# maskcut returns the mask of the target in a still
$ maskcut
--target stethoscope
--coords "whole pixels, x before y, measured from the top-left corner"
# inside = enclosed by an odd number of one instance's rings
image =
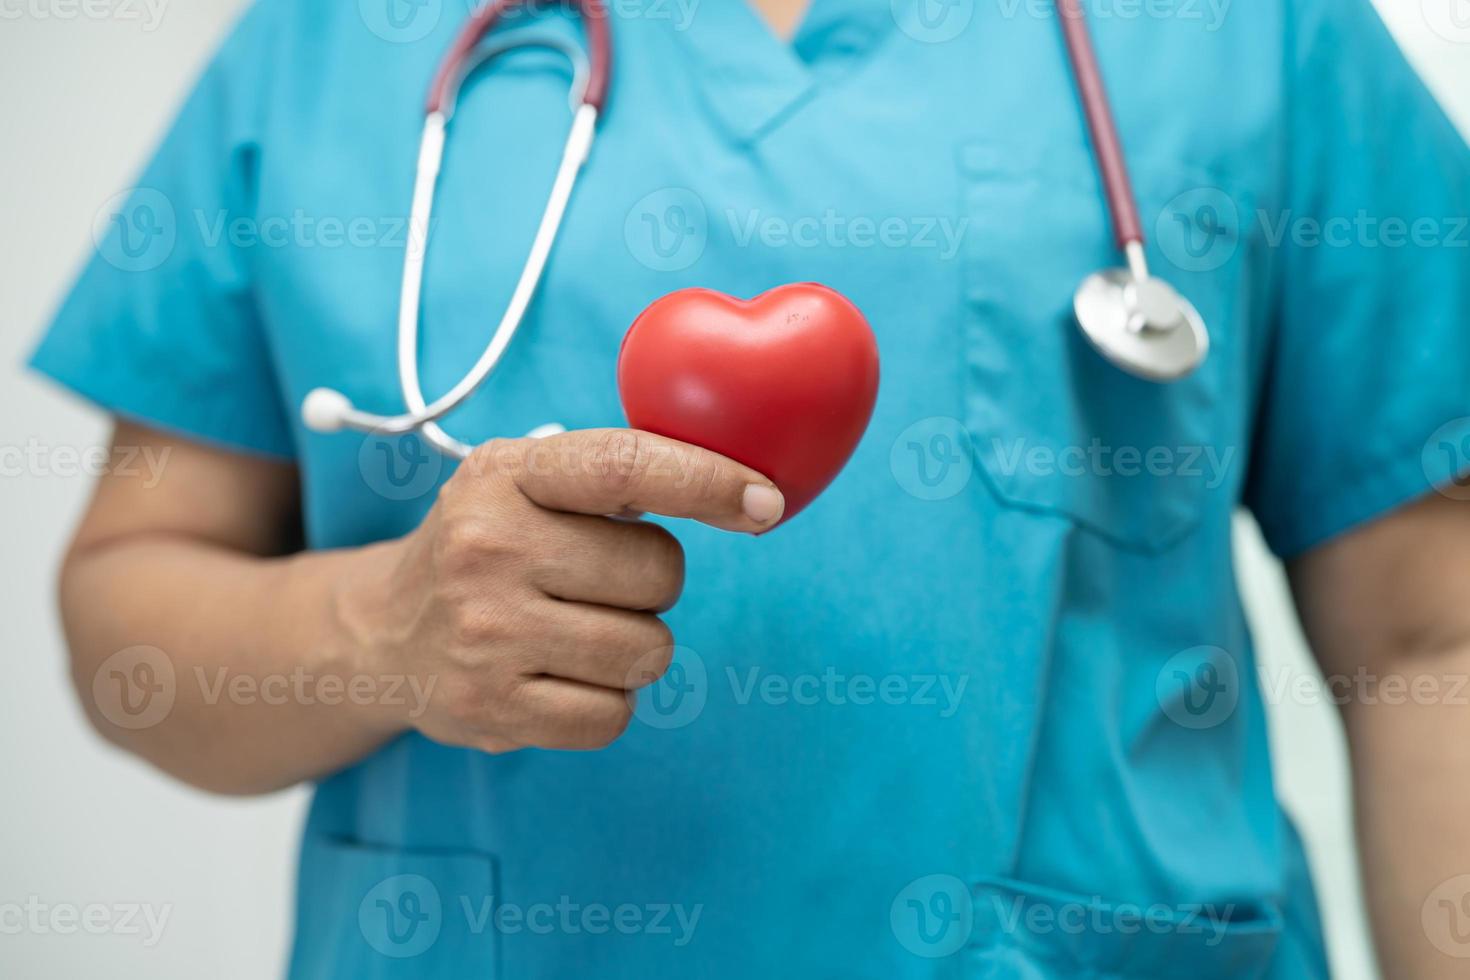
[[[399,381],[407,412],[385,416],[359,410],[343,392],[326,387],[313,389],[302,403],[302,418],[308,429],[326,433],[348,428],[390,436],[418,431],[431,445],[453,457],[465,458],[473,447],[448,435],[437,422],[468,399],[493,372],[522,322],[542,276],[578,177],[589,155],[611,79],[610,27],[604,0],[573,0],[587,36],[587,52],[560,37],[516,34],[488,44],[481,43],[505,13],[525,0],[494,0],[473,14],[440,62],[429,91],[415,177],[398,310],[397,357]],[[450,390],[430,403],[423,396],[418,365],[420,306],[429,222],[450,120],[462,85],[477,68],[510,50],[535,47],[562,54],[573,69],[569,95],[574,116],[553,185],[523,268],[499,323],[476,363]],[[1128,264],[1089,275],[1074,293],[1074,313],[1083,333],[1103,356],[1126,372],[1156,382],[1182,378],[1203,362],[1209,347],[1208,332],[1197,310],[1167,283],[1151,275],[1145,257],[1145,241],[1123,151],[1079,0],[1055,0],[1105,192],[1116,244]],[[562,430],[552,423],[528,433],[536,437]]]

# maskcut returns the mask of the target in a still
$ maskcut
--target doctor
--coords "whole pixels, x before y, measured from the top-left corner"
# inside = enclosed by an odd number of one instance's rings
[[[136,189],[115,204],[94,256],[34,356],[34,366],[113,413],[117,445],[170,453],[159,485],[105,475],[64,562],[60,599],[81,699],[103,734],[194,786],[241,795],[318,782],[301,852],[292,977],[1325,977],[1328,969],[1303,845],[1273,795],[1263,700],[1231,563],[1231,515],[1248,507],[1287,566],[1308,637],[1344,704],[1372,921],[1388,977],[1462,976],[1470,847],[1470,716],[1453,696],[1470,665],[1470,515],[1462,482],[1470,455],[1470,155],[1363,0],[1269,0],[1214,14],[1186,2],[1091,21],[1157,269],[1191,300],[1211,329],[1210,356],[1188,377],[1162,384],[1119,372],[1074,329],[1073,288],[1117,256],[1052,6],[834,0],[612,4],[615,76],[598,141],[525,324],[490,382],[444,424],[481,448],[455,465],[414,437],[312,433],[297,420],[305,393],[328,384],[370,411],[401,412],[394,357],[395,304],[425,82],[468,12],[464,4],[258,0],[205,73]],[[844,473],[808,510],[767,536],[785,503],[764,475],[696,448],[621,428],[613,368],[623,330],[658,295],[693,284],[749,296],[792,279],[827,282],[868,314],[884,359],[873,423]],[[441,180],[424,287],[420,363],[431,399],[477,358],[522,264],[568,124],[563,62],[532,51],[500,58],[465,87]],[[535,28],[578,38],[575,18],[540,10]],[[511,438],[554,419],[573,431],[539,441]]]

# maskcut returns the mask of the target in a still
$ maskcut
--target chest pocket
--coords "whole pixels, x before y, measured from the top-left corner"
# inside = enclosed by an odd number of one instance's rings
[[[1229,492],[1239,454],[1220,443],[1220,401],[1239,321],[1247,308],[1238,215],[1247,212],[1239,196],[1220,190],[1206,174],[1130,161],[1152,267],[1196,306],[1212,333],[1207,360],[1188,378],[1165,384],[1135,378],[1104,360],[1078,331],[1072,309],[1073,292],[1087,274],[1123,262],[1114,248],[1103,198],[1090,158],[1080,150],[1028,154],[992,143],[972,143],[959,148],[960,184],[969,225],[963,261],[964,412],[977,460],[999,500],[1011,506],[1061,514],[1123,548],[1153,553],[1169,548],[1198,524],[1209,494]]]

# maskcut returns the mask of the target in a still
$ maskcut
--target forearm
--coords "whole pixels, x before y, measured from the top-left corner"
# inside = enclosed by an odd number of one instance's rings
[[[62,578],[62,610],[77,690],[91,720],[106,737],[186,782],[225,794],[265,792],[327,774],[359,759],[404,729],[429,680],[386,676],[352,621],[354,604],[391,574],[393,545],[263,559],[183,536],[142,534],[101,544],[69,556]]]
[[[1384,976],[1426,979],[1464,977],[1466,955],[1470,955],[1470,772],[1470,652],[1470,645],[1440,656],[1400,660],[1387,668],[1344,708],[1354,766],[1356,815],[1368,904]]]

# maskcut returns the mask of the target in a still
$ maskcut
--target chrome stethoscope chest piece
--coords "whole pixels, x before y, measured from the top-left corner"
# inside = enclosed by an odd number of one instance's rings
[[[1149,380],[1164,382],[1179,379],[1191,373],[1205,359],[1209,348],[1209,336],[1202,318],[1193,305],[1163,281],[1155,278],[1139,279],[1127,268],[1112,268],[1087,276],[1074,296],[1074,312],[1084,335],[1107,360],[1127,372]]]
[[[313,431],[332,432],[347,428],[384,434],[420,433],[431,445],[455,457],[468,456],[472,446],[447,434],[437,421],[469,399],[496,367],[525,316],[540,281],[579,173],[588,157],[611,78],[610,19],[605,4],[594,0],[571,0],[583,18],[587,52],[556,37],[513,32],[487,43],[487,35],[510,9],[531,6],[530,0],[485,0],[463,26],[437,68],[426,101],[400,292],[397,344],[399,382],[406,412],[382,415],[358,409],[344,392],[320,387],[308,393],[300,409],[304,423]],[[429,402],[419,379],[420,303],[430,218],[450,120],[460,88],[477,67],[509,51],[528,47],[546,48],[564,55],[572,67],[572,122],[542,218],[509,301],[477,362],[446,392]],[[1085,21],[1084,0],[1054,0],[1112,220],[1115,245],[1126,255],[1127,268],[1106,269],[1088,277],[1074,295],[1075,316],[1085,336],[1108,361],[1136,376],[1164,383],[1186,376],[1206,358],[1210,342],[1198,311],[1168,284],[1149,275],[1142,227],[1121,143]],[[542,436],[561,427],[549,424],[530,433]]]
[[[1087,277],[1076,291],[1073,308],[1082,333],[1107,360],[1124,371],[1152,381],[1167,382],[1184,377],[1198,367],[1208,354],[1209,334],[1200,312],[1168,283],[1149,274],[1143,229],[1121,142],[1086,24],[1083,0],[1056,0],[1064,37],[1113,226],[1114,241],[1127,260],[1126,268],[1105,269]]]

